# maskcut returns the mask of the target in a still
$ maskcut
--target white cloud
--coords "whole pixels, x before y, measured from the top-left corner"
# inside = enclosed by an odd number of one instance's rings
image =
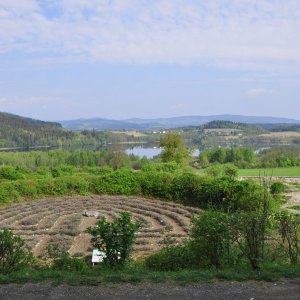
[[[145,64],[156,63],[197,64],[214,65],[228,68],[263,69],[300,69],[300,0],[213,0],[205,1],[183,0],[56,0],[0,0],[0,53],[8,53],[18,51],[34,57],[38,54],[40,60],[61,62],[62,61],[125,63]]]
[[[255,88],[248,90],[246,93],[247,98],[257,98],[263,96],[270,95],[274,95],[275,93],[275,91],[271,89],[261,88]]]

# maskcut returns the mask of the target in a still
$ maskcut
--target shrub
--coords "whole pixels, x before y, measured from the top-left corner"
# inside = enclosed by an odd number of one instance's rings
[[[19,180],[14,183],[14,184],[16,191],[22,196],[29,197],[33,198],[37,196],[37,192],[36,183],[34,180]]]
[[[277,226],[279,234],[281,238],[281,243],[284,248],[287,252],[290,260],[292,264],[297,264],[297,263],[299,259],[299,248],[300,226],[300,220],[299,216],[286,213],[287,212],[281,212],[276,215],[276,220],[278,221]]]
[[[276,195],[280,194],[284,192],[285,188],[284,184],[281,182],[275,182],[273,183],[272,183],[270,187],[270,191],[272,195]]]
[[[196,206],[199,205],[198,189],[200,184],[201,184],[201,179],[199,176],[189,173],[184,173],[182,174],[174,177],[173,182],[172,180],[170,191],[171,191],[172,199],[181,202],[185,204],[194,205]]]
[[[269,218],[269,214],[268,209],[261,212],[239,212],[235,213],[233,218],[232,227],[235,232],[235,240],[244,256],[248,259],[253,270],[259,270],[261,265],[265,259],[265,250],[266,238],[267,232],[270,226],[268,218]]]
[[[53,169],[52,170],[51,172],[53,177],[59,177],[65,175],[73,175],[75,172],[75,167],[73,166],[68,165],[66,166],[60,166]]]
[[[16,180],[19,179],[25,178],[24,174],[24,170],[21,169],[17,167],[7,166],[3,166],[1,167],[0,168],[0,179]]]
[[[32,252],[30,248],[26,246],[25,242],[22,238],[18,236],[13,234],[13,232],[7,229],[3,229],[5,230],[0,231],[0,272],[5,274],[15,270],[17,270],[30,264],[33,260],[33,256]]]
[[[193,219],[190,233],[191,241],[193,247],[198,254],[201,259],[208,260],[211,266],[218,268],[222,266],[225,254],[228,254],[228,250],[230,245],[230,233],[229,218],[228,214],[218,211],[207,211],[200,214]]]
[[[123,265],[129,258],[132,251],[133,244],[135,240],[137,231],[138,231],[141,225],[140,221],[132,222],[131,215],[127,212],[122,212],[117,219],[110,223],[106,221],[105,217],[102,217],[97,223],[95,227],[89,227],[86,231],[92,235],[91,243],[96,249],[104,251],[106,254],[104,261],[107,265],[111,266],[118,265]]]
[[[56,270],[67,271],[73,271],[82,272],[88,270],[89,268],[87,264],[83,259],[75,258],[71,257],[68,253],[65,253],[61,255],[61,256],[54,259],[51,267]]]
[[[177,271],[181,269],[190,268],[195,268],[196,264],[195,253],[191,251],[191,250],[188,244],[184,245],[175,245],[161,250],[154,254],[146,258],[145,263],[146,267],[152,270],[159,271]]]
[[[142,172],[140,175],[140,182],[142,194],[144,195],[161,198],[167,199],[171,199],[171,191],[170,186],[173,179],[173,175],[171,173],[163,172],[150,171],[148,172]]]
[[[0,183],[0,203],[10,203],[11,201],[15,201],[19,200],[20,196],[20,195],[16,189],[15,188],[14,182],[4,182]]]
[[[124,168],[113,171],[92,179],[91,186],[92,191],[98,194],[105,194],[118,195],[116,194],[129,195],[140,194],[141,190],[138,178],[136,173],[131,170]]]

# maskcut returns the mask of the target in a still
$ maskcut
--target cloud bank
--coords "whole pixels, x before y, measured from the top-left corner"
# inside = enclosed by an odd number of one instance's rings
[[[300,65],[300,1],[296,0],[211,0],[207,1],[185,0],[43,0],[0,0],[0,54],[24,54],[26,58],[45,63],[76,62],[89,62],[139,64],[197,64],[230,68],[256,69],[261,68],[296,70]]]

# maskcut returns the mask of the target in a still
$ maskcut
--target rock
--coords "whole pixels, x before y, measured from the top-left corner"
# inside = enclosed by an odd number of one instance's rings
[[[89,211],[84,211],[83,215],[87,217],[93,217],[98,218],[100,215],[100,213],[96,211],[92,211],[93,210]]]

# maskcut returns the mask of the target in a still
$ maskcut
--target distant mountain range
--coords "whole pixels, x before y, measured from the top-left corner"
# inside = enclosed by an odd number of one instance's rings
[[[229,115],[213,115],[211,116],[182,116],[169,118],[143,119],[135,118],[123,120],[116,120],[100,118],[83,119],[60,121],[58,122],[65,128],[71,130],[87,130],[91,129],[100,130],[154,130],[176,128],[190,126],[198,126],[211,121],[220,120],[228,121],[251,124],[300,124],[300,120],[273,117],[255,116]]]

